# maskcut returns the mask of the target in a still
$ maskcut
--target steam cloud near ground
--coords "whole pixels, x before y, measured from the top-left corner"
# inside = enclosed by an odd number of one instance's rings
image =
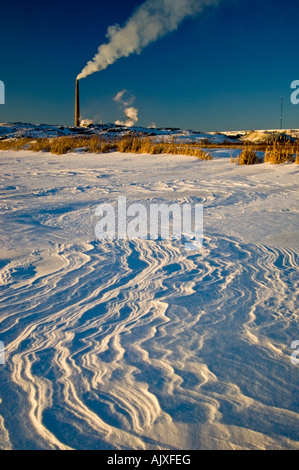
[[[132,127],[133,126],[137,123],[138,119],[138,109],[132,106],[133,102],[134,102],[135,98],[134,96],[130,96],[127,90],[123,90],[119,92],[118,92],[116,96],[114,97],[114,101],[120,105],[124,114],[127,120],[123,121],[118,120],[114,123],[117,125],[123,125],[128,127]]]

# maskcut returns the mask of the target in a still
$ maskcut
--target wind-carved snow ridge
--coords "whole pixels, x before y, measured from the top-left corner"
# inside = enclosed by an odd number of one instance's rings
[[[289,165],[269,170],[264,164],[258,169],[246,168],[241,177],[237,169],[226,161],[200,162],[180,157],[136,157],[115,155],[86,157],[68,156],[65,160],[50,155],[41,160],[25,154],[7,153],[5,186],[19,189],[0,190],[0,211],[3,241],[1,271],[0,338],[6,343],[5,367],[1,366],[0,447],[21,449],[298,449],[298,368],[290,362],[292,340],[299,339],[298,320],[298,249],[292,240],[297,229],[297,166]],[[103,200],[112,201],[119,193],[151,199],[154,186],[154,198],[163,199],[170,193],[180,201],[196,200],[205,206],[204,248],[197,252],[185,252],[179,240],[144,240],[98,241],[92,235],[95,224],[94,207]],[[265,234],[257,216],[262,212],[267,229]],[[255,224],[255,240],[246,226]],[[43,186],[44,196],[35,197]],[[30,182],[26,180],[26,170],[31,174]],[[77,192],[73,188],[89,188]]]
[[[47,284],[36,276],[33,283],[16,289],[13,296],[14,316],[0,320],[5,326],[5,334],[12,336],[7,359],[12,369],[12,380],[28,398],[26,413],[28,421],[19,425],[32,427],[39,437],[42,446],[53,448],[112,448],[185,447],[191,438],[187,433],[185,441],[177,441],[180,427],[189,432],[197,426],[205,434],[209,428],[215,438],[215,446],[238,447],[239,442],[232,439],[228,423],[235,419],[246,435],[247,422],[254,417],[254,425],[250,431],[260,443],[252,444],[250,437],[240,445],[262,448],[272,441],[276,446],[275,435],[288,435],[280,439],[281,446],[295,445],[297,415],[296,400],[284,381],[289,375],[286,365],[284,347],[286,340],[284,330],[293,322],[297,284],[285,282],[279,275],[279,268],[275,266],[279,259],[289,271],[290,281],[296,272],[295,254],[292,250],[282,251],[243,245],[232,239],[211,237],[204,255],[183,256],[181,250],[164,242],[140,241],[119,243],[113,254],[111,243],[102,244],[101,249],[91,243],[85,252],[72,251],[63,256],[60,267],[50,275]],[[270,396],[267,391],[263,392],[265,376],[272,380],[281,377]],[[280,307],[280,312],[268,310],[264,313],[267,302]],[[263,268],[257,276],[256,267],[259,262]],[[254,385],[251,380],[252,368],[256,373]],[[66,425],[69,430],[69,438],[62,432]],[[281,407],[281,394],[287,407]],[[30,307],[24,310],[24,298]],[[209,440],[201,443],[206,448]],[[227,437],[221,437],[224,429]]]

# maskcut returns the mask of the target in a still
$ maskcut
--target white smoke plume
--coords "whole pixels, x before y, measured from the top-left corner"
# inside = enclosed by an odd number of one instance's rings
[[[134,102],[135,98],[134,96],[130,96],[126,89],[123,90],[119,92],[118,92],[116,96],[114,97],[114,101],[121,105],[122,109],[123,112],[126,117],[126,121],[120,121],[118,120],[114,123],[117,125],[123,125],[129,127],[131,127],[135,125],[138,120],[138,109],[132,106],[133,102]]]
[[[80,116],[80,127],[86,127],[92,124],[93,124],[94,121],[90,119],[82,119]]]
[[[177,29],[179,25],[185,18],[194,16],[198,14],[206,7],[217,4],[219,0],[146,0],[133,14],[122,28],[118,25],[110,26],[107,33],[108,42],[100,46],[97,53],[91,61],[90,60],[76,79],[81,79],[98,71],[105,69],[122,57],[127,57],[134,53],[140,53],[146,46],[160,38],[166,34]]]

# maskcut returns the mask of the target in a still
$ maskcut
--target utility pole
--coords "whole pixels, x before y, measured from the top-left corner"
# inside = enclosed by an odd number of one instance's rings
[[[281,99],[281,111],[280,124],[280,128],[282,131],[283,125],[283,96]]]
[[[78,127],[80,126],[80,108],[79,91],[79,81],[77,78],[76,82],[76,86],[75,103],[75,126]]]

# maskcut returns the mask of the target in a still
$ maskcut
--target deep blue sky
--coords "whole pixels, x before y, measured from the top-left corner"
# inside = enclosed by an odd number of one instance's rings
[[[219,7],[194,19],[188,19],[181,24],[178,30],[150,45],[140,54],[121,59],[104,71],[96,73],[80,81],[81,91],[81,111],[83,117],[106,123],[124,118],[113,98],[119,90],[126,89],[136,96],[135,105],[139,110],[139,125],[147,126],[154,122],[159,127],[164,126],[206,131],[279,128],[280,114],[280,99],[284,97],[285,108],[284,128],[299,128],[299,107],[290,103],[290,85],[293,80],[299,80],[298,53],[298,32],[299,0],[222,0]],[[74,92],[76,76],[97,51],[98,46],[104,42],[108,25],[123,24],[133,11],[144,0],[110,0],[66,1],[16,0],[12,2],[2,2],[0,40],[1,47],[0,76],[6,87],[6,104],[0,106],[0,122],[25,122],[70,125],[74,120]]]

